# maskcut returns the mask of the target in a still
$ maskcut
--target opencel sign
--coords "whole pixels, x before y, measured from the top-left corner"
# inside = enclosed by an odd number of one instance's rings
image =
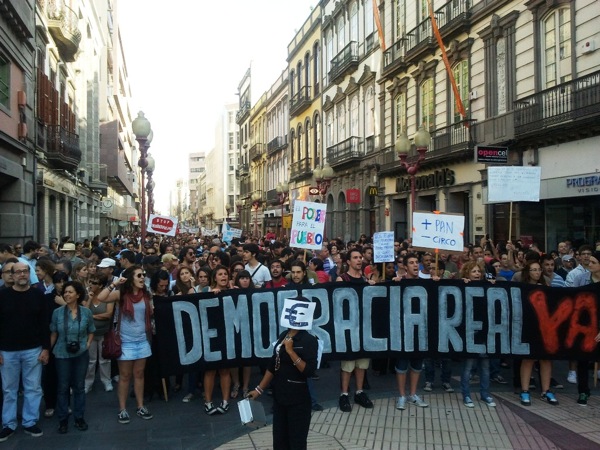
[[[320,245],[323,240],[323,235],[316,228],[320,229],[323,227],[316,224],[322,224],[325,222],[326,210],[307,207],[302,208],[301,220],[296,223],[296,228],[293,229],[291,235],[291,245],[296,244],[313,244]]]

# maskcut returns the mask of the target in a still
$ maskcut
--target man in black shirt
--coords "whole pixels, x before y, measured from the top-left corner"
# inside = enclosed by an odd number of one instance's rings
[[[4,401],[2,411],[2,429],[0,433],[0,442],[6,441],[14,432],[17,426],[17,404],[19,380],[22,379],[24,396],[22,414],[22,423],[25,433],[35,437],[41,436],[43,432],[37,425],[42,394],[41,380],[42,364],[48,363],[50,342],[49,324],[43,292],[30,286],[30,267],[27,263],[17,262],[11,268],[15,284],[10,288],[0,291],[0,370],[4,395]]]

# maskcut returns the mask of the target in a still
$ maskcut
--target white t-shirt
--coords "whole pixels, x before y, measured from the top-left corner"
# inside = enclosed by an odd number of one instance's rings
[[[263,264],[259,263],[258,267],[251,268],[247,263],[244,268],[249,272],[252,278],[254,285],[264,286],[266,282],[271,280],[270,270]]]

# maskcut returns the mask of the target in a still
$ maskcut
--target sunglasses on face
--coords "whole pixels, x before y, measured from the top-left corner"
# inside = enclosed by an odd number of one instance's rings
[[[142,273],[138,273],[134,276],[137,278],[141,278],[145,277],[145,273],[143,271]]]

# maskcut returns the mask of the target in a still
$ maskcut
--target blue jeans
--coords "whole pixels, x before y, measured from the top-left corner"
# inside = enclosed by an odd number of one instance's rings
[[[19,382],[22,376],[24,400],[22,414],[22,425],[26,428],[36,425],[39,419],[39,410],[42,397],[41,377],[42,373],[42,365],[38,358],[42,350],[41,346],[33,349],[18,351],[0,351],[4,361],[0,368],[0,372],[2,379],[2,386],[4,397],[2,411],[2,426],[15,430],[17,426],[17,401],[19,386]]]
[[[477,365],[480,379],[480,394],[481,400],[490,396],[489,388],[490,384],[490,378],[489,359],[486,354],[477,358],[471,358],[464,361],[463,371],[461,377],[461,390],[463,398],[471,396],[470,391],[469,383],[472,369],[474,365]]]
[[[89,362],[89,353],[87,350],[79,356],[68,358],[56,358],[56,365],[58,381],[57,416],[59,421],[68,420],[69,393],[71,387],[73,395],[73,415],[75,419],[80,419],[84,417],[86,399],[85,388],[85,379]]]
[[[425,382],[433,383],[435,376],[435,363],[438,359],[426,358],[424,361],[424,368]],[[441,383],[450,383],[451,377],[451,359],[445,358],[439,359],[441,363]]]

